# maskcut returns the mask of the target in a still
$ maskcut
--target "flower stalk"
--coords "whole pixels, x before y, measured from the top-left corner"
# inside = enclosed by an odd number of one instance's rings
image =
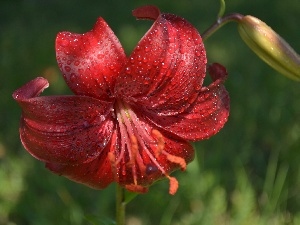
[[[232,13],[234,14],[229,14],[222,17],[218,17],[218,18],[208,29],[203,32],[201,36],[203,41],[207,40],[209,37],[222,27],[229,22],[234,22],[232,21],[239,22],[243,17],[244,16],[238,13]]]
[[[125,213],[126,207],[125,196],[124,192],[126,191],[118,184],[116,186],[116,224],[119,225],[125,225]]]

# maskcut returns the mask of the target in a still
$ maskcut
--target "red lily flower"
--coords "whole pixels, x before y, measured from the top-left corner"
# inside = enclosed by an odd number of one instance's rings
[[[196,29],[184,19],[170,14],[161,14],[156,7],[146,6],[132,11],[137,18],[149,18],[155,20],[154,24],[140,41],[129,57],[126,56],[120,42],[102,18],[98,19],[93,29],[85,34],[76,34],[68,32],[58,33],[56,41],[56,52],[58,64],[69,87],[76,94],[72,96],[38,96],[48,85],[48,81],[40,76],[14,92],[13,96],[22,109],[20,132],[21,141],[27,151],[35,157],[45,163],[47,168],[53,172],[96,189],[101,189],[115,181],[127,189],[136,192],[146,192],[148,186],[157,180],[166,177],[170,180],[170,194],[174,194],[178,187],[178,181],[169,174],[179,168],[186,170],[186,164],[194,158],[194,151],[189,142],[208,138],[217,133],[223,126],[229,114],[229,96],[222,83],[227,75],[225,68],[217,63],[208,68],[214,82],[207,87],[202,87],[206,71],[206,54],[202,40]]]

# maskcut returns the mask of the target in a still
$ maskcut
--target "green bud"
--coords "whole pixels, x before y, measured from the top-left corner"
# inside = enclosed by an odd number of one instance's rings
[[[257,18],[247,15],[242,18],[239,22],[238,28],[240,35],[244,41],[259,57],[276,70],[282,74],[290,78],[295,80],[300,81],[300,56],[292,49],[290,45],[265,23]]]

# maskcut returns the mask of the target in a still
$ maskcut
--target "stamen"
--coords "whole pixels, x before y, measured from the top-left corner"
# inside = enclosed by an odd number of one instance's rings
[[[167,177],[169,180],[169,185],[170,183],[169,190],[169,194],[173,195],[177,192],[179,185],[177,179],[173,177],[167,176]]]
[[[130,164],[133,165],[136,159],[136,156],[138,152],[138,144],[136,136],[132,135],[130,138],[131,142],[131,146],[132,156],[130,160]]]
[[[152,130],[152,135],[157,139],[157,143],[159,150],[163,150],[165,147],[165,143],[163,135],[157,130],[155,129]]]
[[[133,135],[132,134],[130,138],[131,142],[131,150],[129,150],[130,155],[129,153],[130,159],[129,166],[133,167],[132,168],[134,183],[136,186],[137,184],[137,177],[135,164],[136,156],[138,151],[138,147],[137,138]],[[129,149],[129,146],[128,147]]]
[[[160,157],[159,156],[162,152],[165,147],[165,142],[163,136],[158,130],[154,129],[152,131],[152,135],[156,138],[157,142],[157,146],[156,146],[153,148],[152,149],[154,152],[156,158]]]
[[[175,156],[168,153],[164,151],[163,154],[164,154],[168,157],[167,158],[170,162],[178,164],[178,165],[182,168],[180,169],[184,171],[186,168],[186,163],[184,159],[178,156]]]

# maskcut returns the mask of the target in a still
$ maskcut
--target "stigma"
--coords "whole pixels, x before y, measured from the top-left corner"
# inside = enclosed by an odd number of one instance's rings
[[[163,134],[158,129],[150,128],[141,120],[126,102],[119,100],[117,100],[115,104],[115,109],[117,125],[116,146],[109,151],[108,156],[116,181],[125,187],[127,190],[135,192],[144,193],[148,191],[147,185],[152,184],[151,180],[153,176],[159,176],[169,178],[169,192],[172,196],[176,193],[179,185],[177,179],[170,176],[164,162],[174,163],[184,171],[186,168],[186,162],[182,157],[176,156],[166,151],[166,144]]]

